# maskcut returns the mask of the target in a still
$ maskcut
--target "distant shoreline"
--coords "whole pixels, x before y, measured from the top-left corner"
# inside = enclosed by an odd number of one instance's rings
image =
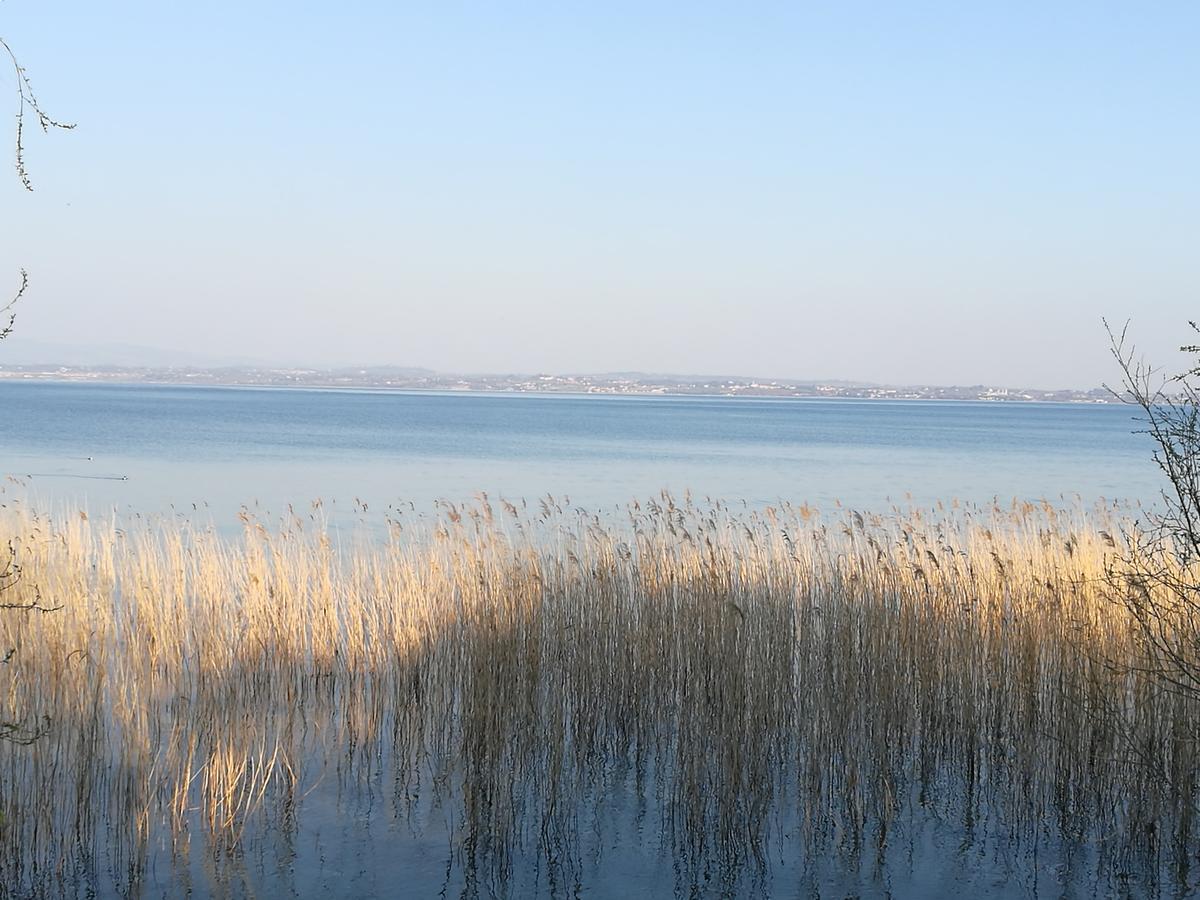
[[[963,386],[904,386],[838,382],[807,382],[722,376],[696,377],[641,375],[459,375],[376,368],[353,369],[219,368],[82,367],[51,365],[0,365],[0,382],[27,382],[324,390],[466,394],[667,397],[787,399],[891,400],[1096,404],[1120,402],[1102,387],[1089,390],[1016,388],[983,385]]]

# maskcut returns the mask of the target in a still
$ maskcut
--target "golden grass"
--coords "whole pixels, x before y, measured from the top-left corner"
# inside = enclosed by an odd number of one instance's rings
[[[515,848],[570,843],[574,811],[625,767],[654,788],[679,859],[758,863],[780,807],[796,811],[806,844],[885,842],[892,822],[915,804],[949,802],[973,815],[993,815],[1014,831],[1052,827],[1063,839],[1096,841],[1114,860],[1173,848],[1186,857],[1195,835],[1198,706],[1138,672],[1131,622],[1104,591],[1105,564],[1118,552],[1122,523],[1112,510],[1060,511],[1046,505],[824,517],[803,506],[744,511],[663,499],[630,506],[625,520],[603,519],[544,500],[538,508],[444,505],[433,523],[393,514],[386,536],[339,543],[315,513],[268,528],[246,515],[244,539],[233,540],[176,521],[128,531],[79,516],[49,517],[11,506],[0,511],[0,533],[12,538],[24,575],[0,600],[62,605],[56,612],[0,612],[0,652],[16,651],[0,671],[0,716],[32,743],[0,742],[0,881],[24,890],[69,889],[70,879],[109,878],[116,890],[134,892],[156,840],[233,848],[253,816],[293,816],[311,785],[310,760],[340,753],[351,780],[385,764],[400,781],[428,771],[460,808],[463,854],[505,872]]]

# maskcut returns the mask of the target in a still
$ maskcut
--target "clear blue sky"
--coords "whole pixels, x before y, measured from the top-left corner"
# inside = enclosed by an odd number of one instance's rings
[[[1200,11],[1198,3],[458,4],[9,0],[0,7],[0,32],[17,50],[49,112],[79,123],[73,134],[28,135],[27,157],[37,192],[24,196],[14,177],[0,180],[6,212],[0,231],[0,272],[28,267],[34,284],[19,321],[21,338],[79,344],[120,342],[280,361],[417,365],[456,371],[676,371],[923,382],[1090,386],[1112,376],[1099,318],[1128,319],[1146,351],[1164,358],[1200,311]]]

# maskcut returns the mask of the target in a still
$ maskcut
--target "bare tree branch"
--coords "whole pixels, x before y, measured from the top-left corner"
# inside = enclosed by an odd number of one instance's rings
[[[36,118],[37,124],[45,134],[52,129],[73,130],[76,124],[60,122],[46,114],[38,100],[25,69],[20,63],[7,41],[0,37],[0,46],[12,64],[16,78],[16,87],[18,103],[15,133],[15,162],[18,176],[26,190],[33,191],[33,186],[25,164],[24,153],[24,127],[27,112],[32,112]]]
[[[1119,400],[1136,408],[1141,433],[1149,435],[1155,445],[1152,456],[1167,481],[1161,493],[1161,509],[1147,513],[1145,525],[1126,530],[1125,549],[1107,569],[1107,581],[1113,598],[1127,610],[1133,620],[1140,661],[1128,668],[1153,675],[1166,689],[1200,700],[1200,396],[1196,383],[1200,369],[1194,362],[1179,375],[1167,376],[1144,361],[1127,339],[1128,324],[1117,333],[1105,322],[1112,354],[1122,375],[1120,389],[1108,388]],[[1200,345],[1183,345],[1181,351],[1200,355]],[[1193,330],[1200,331],[1195,322],[1188,323]]]
[[[17,290],[10,300],[0,309],[0,341],[9,336],[12,332],[16,316],[15,306],[25,293],[28,287],[29,280],[27,271],[23,267],[20,271],[20,283]]]

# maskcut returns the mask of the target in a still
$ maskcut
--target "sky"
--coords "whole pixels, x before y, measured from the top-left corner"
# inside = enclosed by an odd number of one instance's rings
[[[72,133],[25,133],[33,194],[0,176],[0,282],[26,267],[31,283],[12,339],[74,347],[130,343],[183,354],[292,364],[421,366],[451,372],[602,372],[711,373],[900,383],[1091,387],[1116,378],[1101,319],[1124,322],[1148,358],[1174,367],[1189,319],[1200,317],[1200,4],[1190,3],[631,3],[163,2],[8,0],[0,6],[0,33],[19,55],[47,112],[78,124]],[[0,113],[16,114],[13,72],[0,72]]]

